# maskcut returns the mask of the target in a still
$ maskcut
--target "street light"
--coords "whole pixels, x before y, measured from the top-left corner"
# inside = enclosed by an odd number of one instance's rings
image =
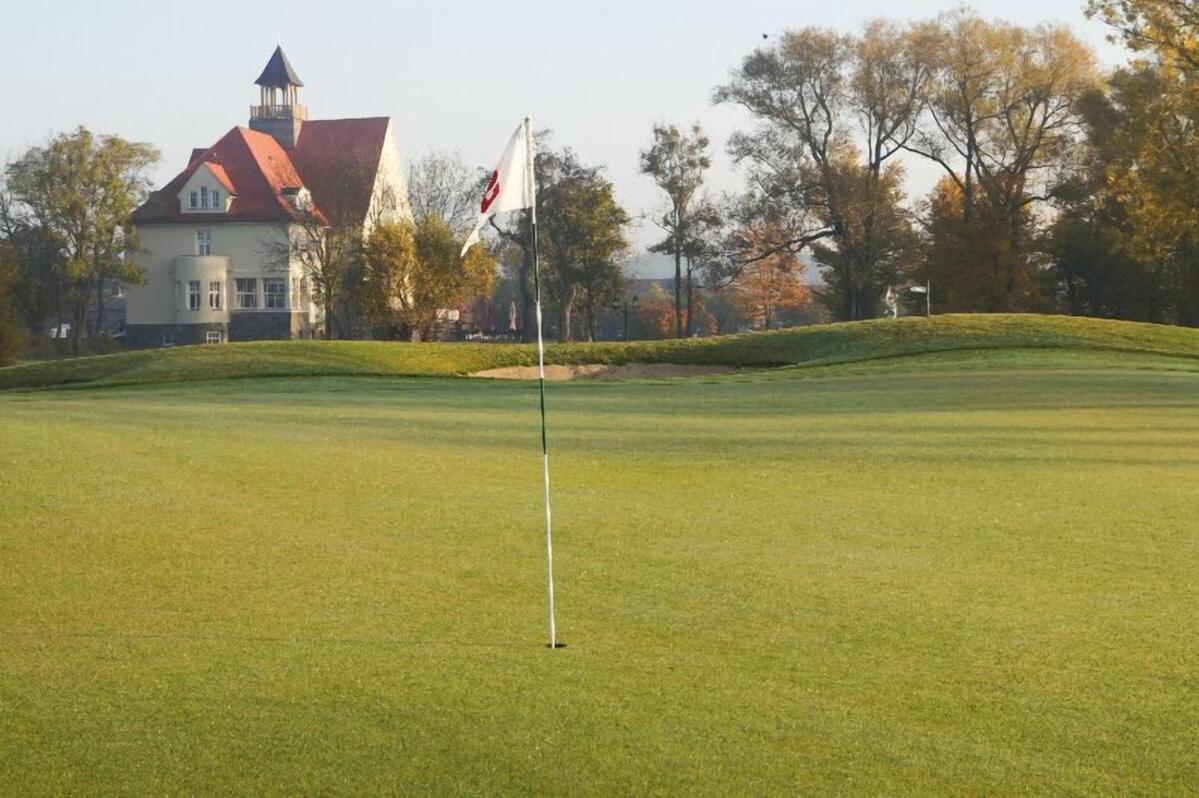
[[[639,298],[635,294],[630,301],[626,298],[623,302],[619,299],[614,299],[611,304],[612,311],[619,313],[623,311],[623,339],[626,343],[629,339],[629,316],[630,306],[635,313],[639,306]]]

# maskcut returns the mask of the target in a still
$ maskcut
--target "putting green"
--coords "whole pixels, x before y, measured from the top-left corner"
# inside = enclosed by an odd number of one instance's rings
[[[549,389],[560,630],[568,648],[546,651],[536,387],[526,383],[434,378],[302,377],[0,393],[0,793],[762,794],[779,793],[1183,793],[1193,789],[1199,762],[1199,611],[1199,359],[1145,353],[1011,349],[1000,352],[957,352],[656,383],[565,383]]]

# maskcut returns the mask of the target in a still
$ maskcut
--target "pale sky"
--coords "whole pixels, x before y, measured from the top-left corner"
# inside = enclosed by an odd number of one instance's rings
[[[256,90],[252,84],[279,40],[305,86],[300,95],[312,118],[393,116],[405,159],[436,149],[458,150],[468,164],[491,167],[523,114],[555,130],[557,143],[572,146],[587,163],[604,164],[624,206],[635,216],[653,211],[661,200],[650,180],[638,174],[638,151],[648,144],[653,122],[701,123],[712,137],[717,156],[710,183],[715,191],[735,189],[739,182],[723,150],[730,133],[748,122],[739,110],[710,105],[711,91],[766,34],[811,25],[850,31],[877,15],[896,19],[927,18],[961,3],[895,0],[885,5],[854,0],[835,2],[683,2],[433,3],[103,2],[73,5],[18,0],[4,9],[6,77],[0,96],[0,157],[8,160],[55,133],[78,125],[156,144],[165,156],[156,176],[160,185],[184,167],[191,147],[210,145],[233,125],[245,125]],[[969,4],[984,15],[1026,24],[1052,20],[1070,25],[1110,65],[1123,61],[1122,51],[1104,41],[1105,27],[1084,17],[1080,0],[990,0]],[[909,188],[914,195],[927,192],[937,174],[923,164],[911,164]],[[639,248],[655,240],[656,229],[644,222],[632,234]]]

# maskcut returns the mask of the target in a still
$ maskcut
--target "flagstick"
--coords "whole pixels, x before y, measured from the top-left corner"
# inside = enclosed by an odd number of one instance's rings
[[[546,420],[544,354],[541,295],[539,276],[539,259],[534,178],[534,154],[530,120],[527,116],[524,121],[526,138],[527,178],[530,183],[528,195],[533,198],[531,206],[531,244],[534,267],[534,280],[538,351],[541,436],[543,459],[543,476],[546,529],[549,649],[561,647],[557,640],[554,598],[552,537],[552,520]]]

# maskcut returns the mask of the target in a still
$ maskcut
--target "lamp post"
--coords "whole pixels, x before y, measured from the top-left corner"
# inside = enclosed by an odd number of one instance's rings
[[[625,299],[623,302],[619,299],[614,299],[611,304],[612,310],[618,313],[623,313],[623,339],[626,343],[629,339],[629,312],[631,307],[635,313],[639,306],[639,300],[638,296],[634,295],[631,300]]]

